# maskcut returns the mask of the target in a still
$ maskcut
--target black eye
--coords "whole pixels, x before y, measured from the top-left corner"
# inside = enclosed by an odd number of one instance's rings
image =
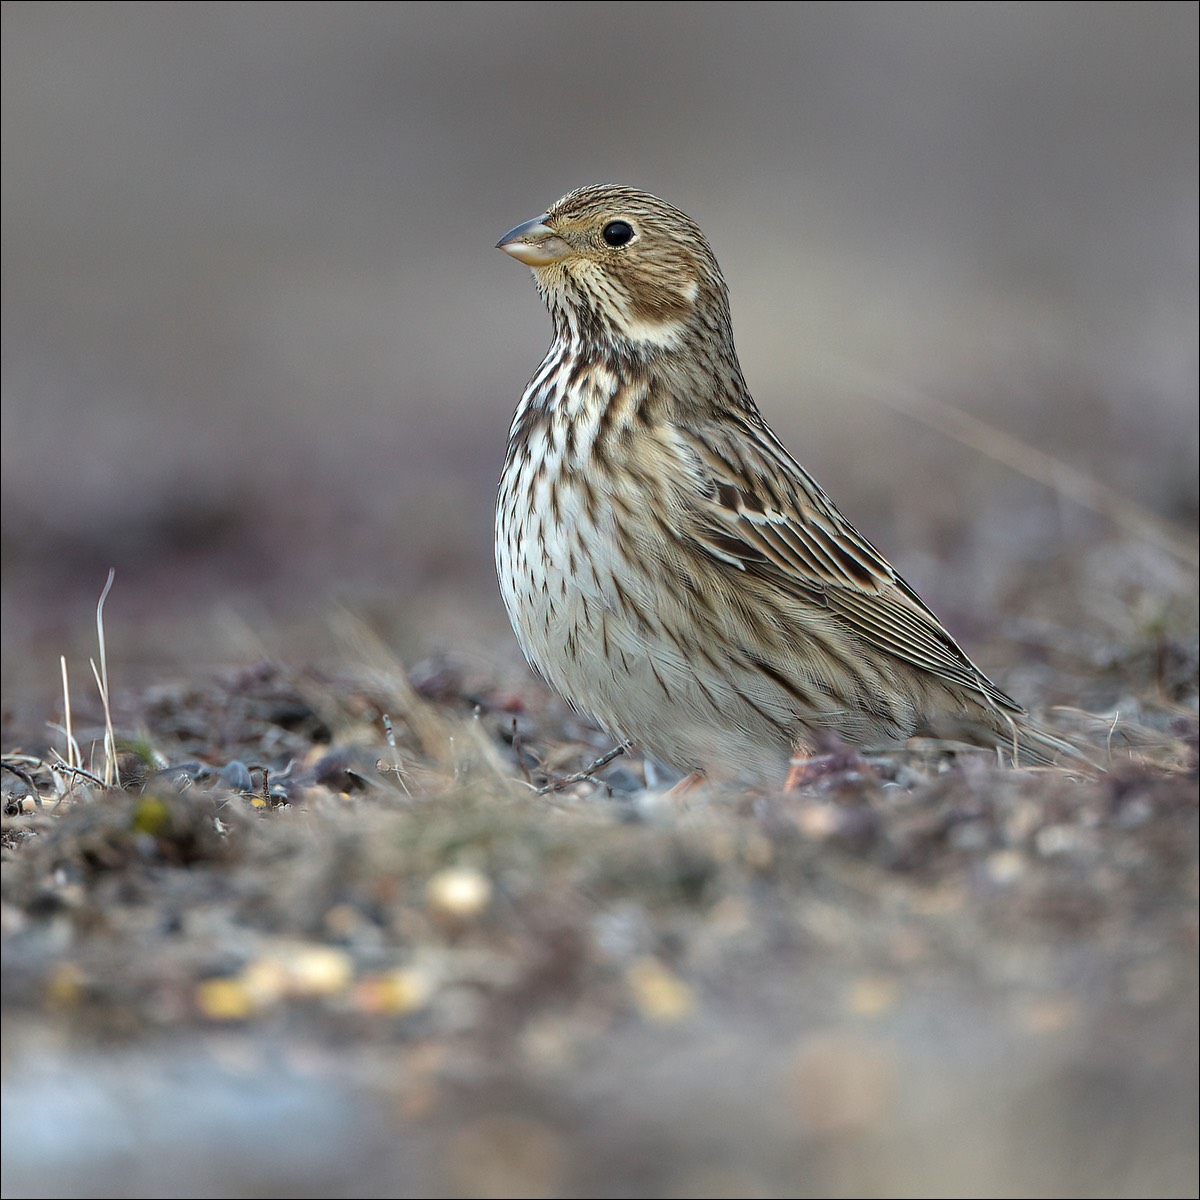
[[[606,243],[611,247],[619,247],[625,245],[633,238],[635,231],[630,224],[622,220],[616,220],[607,224],[602,231],[602,235]]]

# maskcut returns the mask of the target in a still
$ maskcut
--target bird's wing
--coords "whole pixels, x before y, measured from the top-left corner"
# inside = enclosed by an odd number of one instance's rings
[[[1020,706],[992,683],[971,662],[925,604],[879,552],[849,524],[810,475],[790,455],[765,424],[746,413],[727,437],[714,441],[710,429],[677,427],[687,456],[697,466],[700,488],[688,533],[701,549],[728,567],[746,571],[809,603],[819,604],[861,640],[913,666],[978,693],[1009,710],[1019,712]]]

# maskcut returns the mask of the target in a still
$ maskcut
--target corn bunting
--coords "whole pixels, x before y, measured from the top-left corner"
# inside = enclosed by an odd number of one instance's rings
[[[514,630],[529,662],[573,706],[598,720],[608,732],[682,772],[729,778],[781,774],[788,755],[813,753],[838,740],[856,746],[886,746],[920,735],[1013,750],[1021,762],[1046,762],[1071,748],[1025,719],[1022,708],[979,670],[889,562],[855,530],[771,431],[747,390],[735,349],[725,280],[701,230],[689,217],[657,197],[625,187],[599,184],[571,191],[542,215],[506,233],[497,246],[529,267],[552,320],[553,342],[516,408],[498,492],[495,544],[499,582]]]

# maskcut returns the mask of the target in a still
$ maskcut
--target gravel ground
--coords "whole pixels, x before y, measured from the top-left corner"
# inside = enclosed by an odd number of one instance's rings
[[[516,690],[437,659],[404,670],[378,648],[371,670],[287,672],[274,664],[125,698],[117,724],[121,788],[103,788],[40,753],[14,756],[6,778],[3,870],[4,1194],[37,1196],[396,1196],[1193,1195],[1196,1175],[1197,722],[1194,703],[1143,703],[1137,724],[1086,723],[1108,771],[1014,770],[986,755],[926,747],[887,756],[835,755],[823,776],[796,792],[667,794],[630,754],[571,784],[562,774],[591,762],[607,743],[530,682]],[[102,744],[103,727],[74,713],[77,741]]]

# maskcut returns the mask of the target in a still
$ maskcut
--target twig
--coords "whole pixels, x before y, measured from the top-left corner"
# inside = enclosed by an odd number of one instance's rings
[[[389,765],[381,758],[376,761],[376,770],[382,775],[394,775],[397,783],[408,798],[412,799],[412,794],[406,782],[407,773],[401,760],[401,756],[396,743],[393,722],[388,713],[384,712],[379,715],[385,731],[386,741],[395,754],[395,761]]]
[[[24,782],[29,792],[36,800],[39,808],[45,806],[40,793],[33,780],[31,775],[8,760],[0,760],[0,767],[9,771]]]
[[[542,795],[560,791],[575,783],[586,781],[599,785],[602,781],[595,779],[592,773],[598,770],[631,748],[631,743],[625,741],[594,761],[585,769],[568,776],[560,778],[537,789],[535,794]]]
[[[91,772],[80,767],[71,765],[64,760],[60,760],[52,769],[58,771],[64,771],[76,776],[82,777],[97,786],[105,790],[111,790],[111,786]]]

